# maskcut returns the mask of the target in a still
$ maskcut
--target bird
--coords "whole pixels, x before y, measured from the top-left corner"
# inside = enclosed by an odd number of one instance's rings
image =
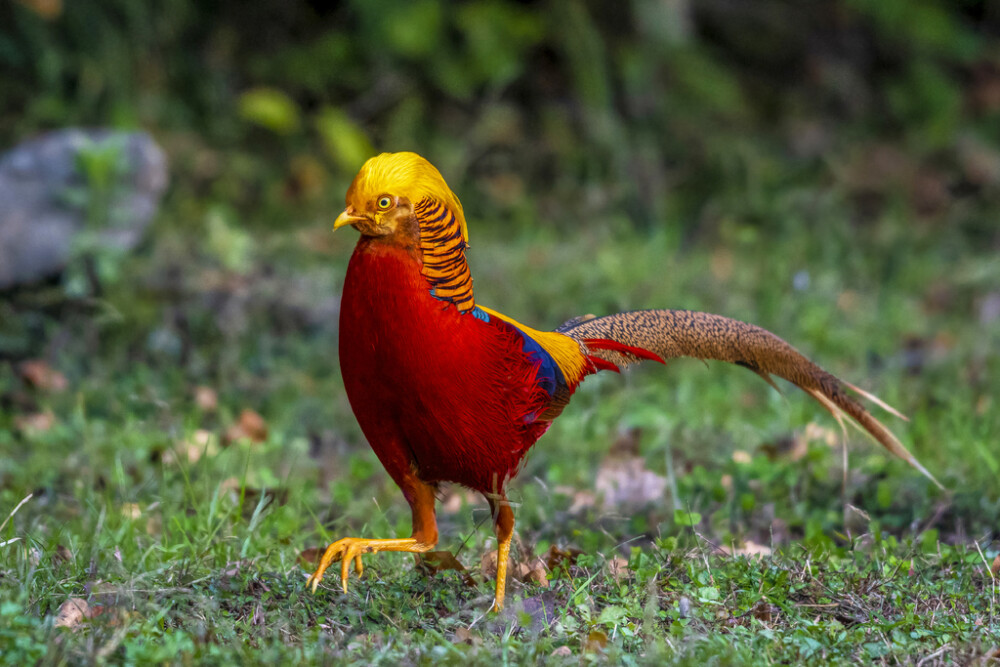
[[[364,555],[385,551],[426,553],[439,542],[435,510],[437,488],[444,483],[459,484],[482,494],[489,504],[497,543],[497,570],[492,611],[502,611],[515,514],[506,493],[532,447],[564,409],[583,378],[601,371],[618,371],[637,362],[687,357],[730,362],[751,370],[777,389],[772,376],[779,376],[804,390],[842,423],[846,416],[888,450],[941,486],[889,430],[854,396],[867,400],[897,416],[901,414],[875,396],[824,371],[775,334],[757,326],[718,315],[686,310],[639,310],[598,317],[589,315],[573,318],[552,331],[536,330],[476,301],[467,256],[469,235],[462,205],[437,168],[415,152],[383,153],[367,160],[347,190],[344,211],[336,218],[333,229],[350,226],[361,233],[345,275],[339,318],[339,359],[346,394],[363,434],[386,471],[400,489],[412,512],[412,534],[405,538],[342,538],[328,545],[307,584],[314,594],[328,567],[339,561],[341,588],[347,593],[350,563],[360,577]]]

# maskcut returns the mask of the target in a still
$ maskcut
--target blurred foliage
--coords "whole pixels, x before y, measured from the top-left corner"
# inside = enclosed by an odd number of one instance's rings
[[[43,129],[74,123],[151,129],[172,154],[179,192],[214,192],[252,224],[295,223],[287,205],[336,202],[358,165],[374,150],[416,150],[431,157],[483,217],[517,225],[627,224],[639,228],[667,227],[680,237],[717,233],[720,224],[780,229],[784,223],[768,203],[775,192],[792,190],[834,166],[863,169],[874,137],[904,154],[906,177],[884,182],[882,163],[869,167],[876,172],[847,174],[863,218],[877,218],[900,192],[909,211],[927,217],[915,192],[924,189],[916,175],[932,170],[950,199],[1000,190],[996,173],[970,169],[968,162],[996,161],[1000,133],[1000,11],[994,1],[826,0],[804,7],[780,0],[744,3],[723,0],[634,0],[626,3],[478,0],[472,2],[352,0],[327,11],[310,2],[202,3],[187,1],[72,3],[25,0],[0,6],[0,143]]]

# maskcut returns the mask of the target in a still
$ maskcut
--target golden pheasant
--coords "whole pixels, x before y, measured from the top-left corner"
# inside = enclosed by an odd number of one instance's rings
[[[565,407],[584,377],[602,370],[617,370],[639,360],[661,361],[681,356],[728,361],[749,368],[774,386],[771,375],[782,377],[803,389],[840,420],[846,413],[887,449],[933,479],[896,437],[848,393],[848,389],[898,415],[880,400],[822,370],[777,336],[759,327],[716,315],[678,310],[648,310],[573,319],[554,331],[538,331],[477,303],[465,254],[468,236],[462,205],[435,167],[415,153],[387,153],[367,160],[346,193],[346,208],[334,223],[334,229],[349,225],[362,233],[347,269],[340,310],[339,355],[347,395],[366,439],[412,508],[412,536],[395,539],[344,538],[329,545],[309,582],[314,593],[329,565],[341,560],[340,582],[346,593],[350,563],[362,574],[362,555],[382,551],[429,552],[438,541],[434,494],[440,482],[458,483],[484,494],[490,505],[499,546],[494,610],[502,609],[514,516],[506,497],[508,483],[517,473],[528,451]]]

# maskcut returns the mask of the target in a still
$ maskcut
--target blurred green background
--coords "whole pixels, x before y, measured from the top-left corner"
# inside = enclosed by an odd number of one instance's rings
[[[952,492],[940,494],[912,471],[853,434],[850,485],[842,497],[839,451],[823,443],[832,421],[791,389],[783,399],[745,371],[685,362],[589,381],[529,458],[519,486],[519,528],[530,544],[565,543],[612,554],[619,540],[676,534],[675,505],[700,513],[702,532],[718,540],[846,548],[845,501],[870,512],[875,528],[925,545],[978,543],[992,556],[1000,507],[1000,2],[927,0],[708,0],[399,2],[354,0],[336,6],[293,0],[252,2],[26,0],[0,3],[0,148],[66,125],[148,131],[168,154],[171,186],[145,242],[131,255],[82,247],[64,274],[44,284],[0,294],[0,519],[29,492],[37,494],[0,533],[50,555],[63,545],[89,557],[62,571],[35,571],[29,551],[2,555],[26,583],[6,596],[38,618],[96,576],[113,582],[155,569],[155,581],[210,578],[254,553],[268,567],[291,572],[297,551],[337,535],[407,533],[409,516],[400,496],[363,443],[340,384],[335,353],[338,298],[354,232],[329,233],[347,187],[362,162],[378,151],[416,150],[437,165],[465,205],[478,301],[542,329],[576,315],[652,306],[707,310],[758,323],[787,339],[834,373],[877,393],[913,418],[890,426]],[[672,502],[615,515],[574,505],[623,433],[653,471],[678,485]],[[443,512],[443,548],[457,550],[465,534],[476,552],[488,537],[475,510]],[[229,433],[246,409],[260,414],[268,432],[252,445]],[[69,389],[37,384],[23,371],[26,360],[42,360]],[[260,489],[285,489],[280,501],[250,518],[243,508]],[[109,555],[125,535],[136,542],[116,563]]]

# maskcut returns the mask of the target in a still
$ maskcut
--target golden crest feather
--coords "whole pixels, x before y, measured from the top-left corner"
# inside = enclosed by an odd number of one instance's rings
[[[426,198],[438,201],[446,206],[458,220],[464,241],[468,242],[467,226],[461,203],[448,186],[438,169],[420,155],[412,152],[381,153],[367,160],[347,192],[347,202],[360,210],[368,203],[382,194],[407,197],[414,206]]]

